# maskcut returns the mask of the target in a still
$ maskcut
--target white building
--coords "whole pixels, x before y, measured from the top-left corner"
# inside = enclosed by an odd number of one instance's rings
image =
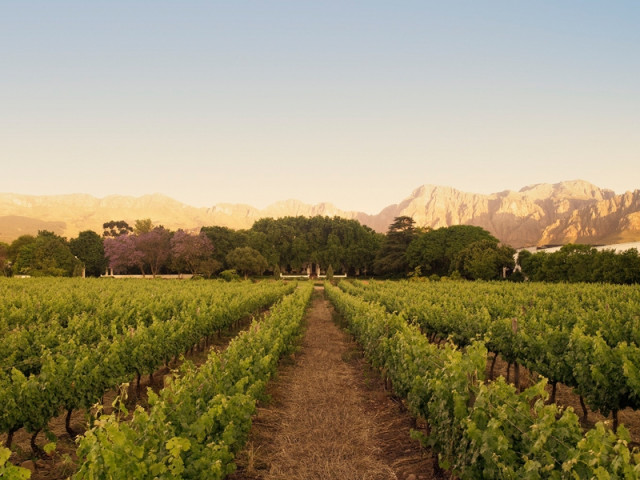
[[[620,253],[628,250],[634,248],[640,252],[640,241],[638,242],[633,242],[616,244],[604,245],[599,245],[593,246],[596,250],[600,251],[605,250],[612,250],[616,253]],[[553,253],[560,250],[563,246],[555,246],[546,248],[540,247],[533,247],[525,248],[533,253],[540,252]]]

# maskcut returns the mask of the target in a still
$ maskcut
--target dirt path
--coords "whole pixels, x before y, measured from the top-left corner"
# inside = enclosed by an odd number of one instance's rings
[[[355,344],[333,323],[331,305],[324,299],[321,290],[314,295],[313,304],[306,317],[307,328],[299,353],[281,368],[279,377],[267,390],[273,399],[267,407],[258,409],[247,448],[238,456],[238,471],[229,478],[234,480],[261,479],[306,479],[390,479],[411,480],[440,478],[434,475],[433,458],[408,436],[412,421],[399,404],[386,394],[379,379],[367,366]]]

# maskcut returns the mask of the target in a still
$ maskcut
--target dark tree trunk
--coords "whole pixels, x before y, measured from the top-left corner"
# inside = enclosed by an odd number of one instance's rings
[[[40,458],[44,456],[44,451],[37,445],[36,440],[37,437],[40,431],[40,429],[39,429],[35,431],[31,437],[30,444],[32,451],[35,456],[40,457]]]
[[[586,421],[587,419],[588,411],[583,398],[580,394],[579,398],[581,407],[582,407],[583,413],[583,421]]]
[[[6,448],[10,448],[10,447],[12,443],[14,434],[14,433],[18,430],[13,428],[9,430],[7,438],[5,444]]]
[[[499,354],[495,353],[491,364],[490,371],[490,379],[493,380],[494,378],[494,368]]]
[[[551,404],[555,403],[556,398],[557,386],[557,382],[552,382],[552,390],[549,402]]]
[[[444,472],[442,468],[440,467],[437,455],[434,455],[433,460],[433,473],[436,479],[437,478],[444,478]]]
[[[67,409],[67,413],[65,419],[65,428],[67,432],[72,439],[76,437],[77,433],[72,429],[70,424],[72,412],[73,410],[74,409],[71,408]]]

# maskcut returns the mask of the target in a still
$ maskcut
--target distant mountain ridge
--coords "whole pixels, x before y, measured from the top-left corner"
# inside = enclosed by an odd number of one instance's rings
[[[295,200],[283,200],[260,210],[249,205],[222,203],[206,209],[190,206],[163,195],[155,194],[136,197],[115,195],[99,198],[84,194],[41,196],[0,193],[0,241],[9,242],[23,234],[34,234],[42,228],[71,238],[84,229],[102,232],[102,224],[110,220],[124,220],[132,224],[136,219],[151,218],[153,222],[174,230],[180,228],[194,231],[203,226],[219,225],[237,229],[247,229],[258,219],[267,217],[280,218],[286,216],[338,216],[359,221],[383,233],[396,216],[406,215],[414,218],[417,226],[436,228],[458,224],[476,225],[485,228],[503,242],[516,247],[575,242],[598,244],[640,240],[640,189],[619,195],[580,179],[552,184],[538,184],[525,187],[516,192],[508,190],[487,195],[464,192],[447,186],[423,185],[397,204],[386,207],[376,215],[342,210],[330,203],[311,205]]]

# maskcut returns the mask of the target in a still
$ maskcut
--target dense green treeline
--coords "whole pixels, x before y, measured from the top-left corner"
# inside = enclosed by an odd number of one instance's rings
[[[236,230],[225,227],[203,227],[202,231],[210,239],[214,246],[213,257],[226,268],[233,268],[227,257],[237,247],[249,247],[260,253],[267,263],[269,269],[277,269],[282,272],[300,272],[311,264],[317,264],[323,272],[331,266],[335,273],[346,273],[351,275],[372,274],[375,257],[384,236],[354,220],[318,216],[309,218],[300,216],[277,219],[267,218],[256,221],[250,230]]]
[[[416,227],[412,217],[396,217],[385,234],[380,234],[354,220],[318,216],[309,218],[299,217],[269,218],[258,220],[250,229],[239,230],[218,226],[203,227],[199,233],[169,230],[161,226],[154,226],[150,219],[137,220],[133,227],[122,221],[105,222],[102,235],[92,231],[81,232],[77,238],[69,240],[47,231],[21,236],[9,245],[0,243],[0,275],[61,276],[77,276],[85,272],[87,276],[101,276],[108,268],[111,273],[149,275],[187,273],[208,277],[216,275],[229,280],[243,275],[320,274],[346,274],[350,276],[375,276],[387,278],[428,277],[435,279],[447,276],[472,280],[494,280],[501,279],[561,282],[595,282],[629,284],[640,282],[640,257],[635,249],[618,254],[613,251],[599,251],[587,245],[567,245],[554,253],[520,251],[516,268],[516,252],[481,227],[466,225],[458,225],[436,229]]]
[[[540,252],[534,253],[524,250],[518,254],[518,261],[524,276],[533,281],[562,282],[584,282],[599,283],[632,284],[640,283],[640,257],[636,249],[630,249],[621,253],[610,250],[599,251],[588,245],[567,244],[557,251],[552,253]]]
[[[78,237],[70,240],[47,231],[41,231],[36,235],[23,235],[10,244],[0,244],[0,273],[4,275],[55,276],[79,276],[84,269],[87,276],[100,276],[109,268],[114,273],[151,275],[188,272],[208,277],[221,272],[236,270],[239,274],[250,275],[289,273],[306,273],[310,269],[354,275],[372,274],[374,261],[384,236],[354,220],[318,216],[310,218],[300,217],[258,220],[249,230],[238,230],[217,226],[203,227],[198,234],[181,231],[173,232],[161,226],[154,226],[150,219],[137,220],[133,228],[123,221],[105,222],[102,236],[92,231],[81,232]]]
[[[513,269],[515,250],[508,246],[500,245],[499,240],[480,227],[465,225],[459,225],[434,229],[423,229],[415,228],[413,218],[404,216],[396,218],[389,228],[375,262],[375,274],[389,277],[422,276],[434,276],[439,277],[452,275],[459,278],[491,280],[501,278],[505,269]]]

